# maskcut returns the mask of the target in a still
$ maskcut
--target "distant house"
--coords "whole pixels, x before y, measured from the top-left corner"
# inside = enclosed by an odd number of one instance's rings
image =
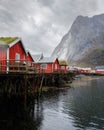
[[[79,73],[83,73],[90,74],[91,72],[91,68],[80,68],[79,71]]]
[[[64,72],[68,71],[67,70],[67,67],[68,65],[66,60],[59,60],[59,71]]]
[[[48,73],[50,73],[57,72],[59,68],[59,62],[57,58],[47,57],[43,57],[43,59],[39,60],[37,63],[41,72]]]
[[[7,70],[8,71],[9,69],[7,65],[9,64],[7,63],[20,62],[23,64],[25,60],[26,56],[26,52],[23,44],[20,38],[16,37],[0,37],[0,67],[1,65],[0,69],[3,71]]]
[[[95,70],[96,74],[100,74],[104,75],[104,66],[96,66]]]

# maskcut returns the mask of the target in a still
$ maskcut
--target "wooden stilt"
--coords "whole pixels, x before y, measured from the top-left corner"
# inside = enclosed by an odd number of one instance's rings
[[[39,95],[42,91],[42,87],[44,78],[44,74],[42,77],[42,78],[39,89]]]
[[[24,88],[24,106],[26,109],[27,103],[27,76],[24,76],[24,85],[25,83]]]

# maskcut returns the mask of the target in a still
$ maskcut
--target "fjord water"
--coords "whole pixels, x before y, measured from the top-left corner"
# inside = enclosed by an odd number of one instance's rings
[[[53,97],[52,94],[44,97],[42,103],[43,101],[43,120],[41,126],[39,130],[101,130],[99,129],[103,130],[104,128],[104,77],[92,77],[84,76],[86,77],[81,77],[77,79],[71,84],[71,88],[62,90],[61,92],[53,93]]]
[[[103,130],[104,128],[104,77],[102,76],[96,77],[98,76],[89,77],[91,76],[81,76],[74,80],[72,84],[69,85],[72,87],[62,88],[56,91],[57,90],[55,90],[47,92],[43,92],[43,93],[40,98],[36,99],[32,101],[28,104],[28,111],[24,112],[24,110],[19,108],[22,108],[22,105],[18,103],[19,105],[16,104],[14,98],[10,106],[8,108],[7,105],[10,101],[4,103],[6,108],[2,107],[0,109],[0,130],[29,130]]]

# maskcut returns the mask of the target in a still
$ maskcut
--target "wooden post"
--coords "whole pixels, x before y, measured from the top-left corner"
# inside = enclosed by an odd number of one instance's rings
[[[39,89],[39,95],[42,91],[42,87],[44,78],[44,74],[42,77],[42,78]]]
[[[28,61],[26,61],[26,73],[28,73]]]
[[[25,75],[24,78],[24,106],[26,109],[27,103],[27,75]]]

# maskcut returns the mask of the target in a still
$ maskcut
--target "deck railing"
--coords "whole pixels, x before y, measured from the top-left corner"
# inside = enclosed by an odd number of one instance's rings
[[[0,60],[0,73],[14,73],[12,72],[16,73],[14,72],[19,73],[33,73],[37,72],[37,71],[33,62],[31,62],[24,60],[14,60],[10,59],[12,60]]]
[[[0,73],[66,73],[66,71],[58,68],[57,69],[49,70],[51,69],[47,70],[43,69],[39,67],[36,67],[38,66],[34,63],[26,60],[12,60],[14,59],[6,60],[1,60],[0,58]]]

